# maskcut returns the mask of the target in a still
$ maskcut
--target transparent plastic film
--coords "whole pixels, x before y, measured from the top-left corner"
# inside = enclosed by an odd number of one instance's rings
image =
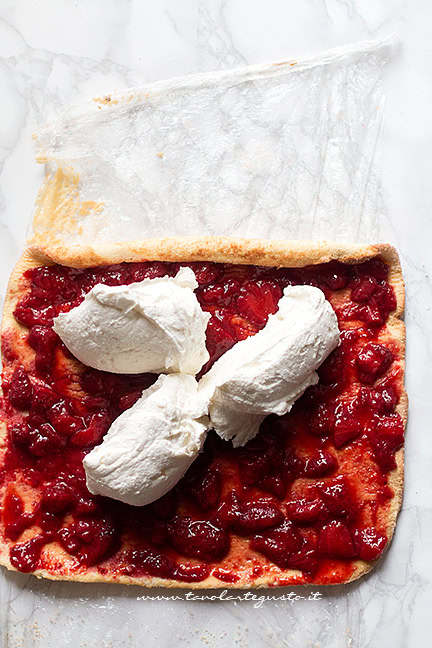
[[[381,202],[380,175],[380,140],[384,106],[383,69],[394,53],[395,40],[361,43],[310,58],[178,78],[95,99],[71,109],[61,117],[44,125],[35,135],[38,160],[47,164],[47,176],[36,205],[31,241],[48,251],[68,246],[95,246],[109,242],[122,243],[169,236],[231,236],[251,238],[377,242]]]

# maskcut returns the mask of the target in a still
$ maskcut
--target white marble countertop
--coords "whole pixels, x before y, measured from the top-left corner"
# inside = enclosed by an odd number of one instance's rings
[[[311,0],[304,2],[233,0],[204,0],[144,2],[140,0],[3,0],[0,4],[0,289],[3,298],[9,274],[20,253],[43,169],[35,163],[31,134],[44,120],[83,98],[159,79],[317,53],[325,49],[398,30],[403,47],[385,82],[387,91],[384,176],[384,214],[380,227],[381,237],[396,245],[401,255],[407,290],[407,387],[411,402],[406,449],[406,489],[404,503],[391,549],[373,573],[354,585],[321,590],[320,600],[306,600],[312,589],[300,588],[296,593],[305,598],[295,601],[265,601],[258,607],[249,601],[187,601],[139,600],[146,591],[135,588],[47,582],[20,574],[0,573],[0,633],[2,644],[9,648],[81,646],[217,646],[342,648],[351,647],[408,648],[429,644],[432,597],[432,447],[429,437],[431,410],[429,369],[432,358],[431,287],[431,181],[432,121],[429,114],[432,95],[432,8],[426,0]]]

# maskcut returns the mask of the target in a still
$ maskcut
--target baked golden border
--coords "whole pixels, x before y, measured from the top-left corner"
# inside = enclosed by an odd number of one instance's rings
[[[345,262],[355,262],[379,255],[400,268],[398,255],[395,249],[387,244],[377,244],[373,245],[315,241],[267,240],[219,236],[201,237],[186,236],[182,237],[151,238],[141,241],[130,241],[126,243],[111,243],[95,242],[92,246],[68,245],[53,243],[37,243],[29,248],[35,256],[47,261],[75,267],[86,267],[147,260],[174,261],[208,261],[258,265],[294,267],[323,263],[335,259]]]
[[[151,239],[133,244],[97,244],[91,247],[33,246],[25,250],[10,276],[5,302],[1,330],[12,329],[19,335],[27,331],[13,318],[13,311],[21,293],[22,275],[29,268],[47,264],[58,263],[74,267],[87,267],[134,261],[154,260],[167,261],[208,261],[286,267],[300,267],[336,260],[348,263],[355,263],[379,256],[389,265],[389,282],[395,291],[398,306],[389,317],[387,329],[392,339],[398,343],[400,351],[399,363],[403,376],[405,361],[405,327],[402,320],[405,295],[403,278],[397,250],[388,244],[367,245],[324,242],[274,241],[220,237],[181,237],[177,238]],[[36,577],[54,580],[67,580],[83,582],[106,582],[156,587],[192,589],[222,588],[227,589],[251,589],[278,586],[281,579],[294,579],[288,586],[296,586],[295,579],[300,573],[296,570],[279,570],[261,577],[252,582],[244,580],[232,584],[223,582],[211,576],[202,581],[193,583],[152,577],[131,577],[123,575],[101,574],[91,567],[81,572],[68,570],[67,560],[63,567],[67,572],[58,574],[40,568],[33,573]],[[402,447],[396,454],[397,468],[389,474],[389,484],[394,493],[388,517],[387,532],[389,544],[394,532],[397,516],[401,506],[403,490],[404,453]],[[371,570],[378,561],[369,562],[358,560],[354,561],[355,571],[346,583],[356,580]],[[16,572],[9,559],[9,543],[0,540],[0,564]],[[408,407],[407,394],[403,388],[397,409],[406,426]],[[7,441],[6,421],[0,422],[0,455],[4,453]],[[75,560],[69,559],[70,567],[76,566]],[[314,586],[324,583],[314,582]]]

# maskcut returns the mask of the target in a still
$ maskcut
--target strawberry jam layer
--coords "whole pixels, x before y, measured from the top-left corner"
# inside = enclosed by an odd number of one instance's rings
[[[0,477],[6,490],[2,518],[4,536],[10,541],[10,563],[24,573],[40,568],[61,574],[60,550],[68,559],[68,574],[93,566],[101,574],[156,577],[190,582],[203,580],[212,575],[223,583],[251,582],[272,572],[274,584],[310,582],[328,583],[348,580],[355,572],[355,559],[373,560],[380,556],[388,542],[386,521],[393,494],[387,478],[395,466],[395,451],[403,445],[403,422],[395,409],[400,398],[401,380],[397,343],[385,335],[388,316],[396,307],[395,295],[387,280],[388,268],[380,259],[353,265],[335,262],[299,269],[273,268],[207,263],[180,264],[156,262],[133,263],[79,270],[56,265],[31,269],[23,277],[23,295],[13,315],[24,328],[24,336],[5,330],[3,342],[4,369],[3,382],[9,440]],[[333,306],[341,328],[341,343],[319,369],[320,382],[307,390],[287,416],[267,416],[257,437],[237,450],[210,431],[202,453],[174,489],[150,506],[134,507],[88,493],[82,459],[101,440],[115,418],[137,401],[143,391],[155,381],[156,375],[117,375],[89,369],[73,358],[52,329],[53,317],[78,305],[95,284],[121,285],[166,275],[174,277],[181,264],[193,268],[199,285],[196,294],[202,308],[212,314],[206,331],[210,360],[201,373],[234,344],[264,327],[287,285],[304,284],[320,287]],[[57,547],[57,562],[50,559],[50,545]],[[287,569],[298,570],[287,579],[282,572]]]

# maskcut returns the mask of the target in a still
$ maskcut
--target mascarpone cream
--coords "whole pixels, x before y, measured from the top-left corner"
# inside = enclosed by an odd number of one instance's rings
[[[194,292],[198,285],[193,272],[190,268],[181,268],[174,278],[166,277],[148,279],[128,285],[110,286],[99,284],[92,288],[80,305],[65,313],[61,313],[54,321],[54,329],[67,347],[82,363],[97,369],[117,373],[153,373],[180,372],[193,375],[198,373],[209,357],[205,342],[205,333],[210,314],[203,312]]]
[[[208,402],[211,425],[224,440],[233,439],[233,446],[244,445],[257,434],[262,420],[270,413],[282,415],[290,411],[294,403],[308,387],[318,382],[317,369],[339,342],[339,332],[336,314],[320,289],[310,286],[290,286],[285,289],[276,313],[270,316],[265,327],[255,335],[238,342],[220,358],[200,381],[199,389]]]
[[[146,505],[160,498],[172,488],[185,473],[201,449],[205,439],[208,423],[206,405],[198,396],[196,380],[192,376],[183,374],[161,375],[153,386],[144,391],[140,399],[113,422],[101,445],[97,446],[85,457],[83,462],[90,492],[110,497],[135,506]]]

